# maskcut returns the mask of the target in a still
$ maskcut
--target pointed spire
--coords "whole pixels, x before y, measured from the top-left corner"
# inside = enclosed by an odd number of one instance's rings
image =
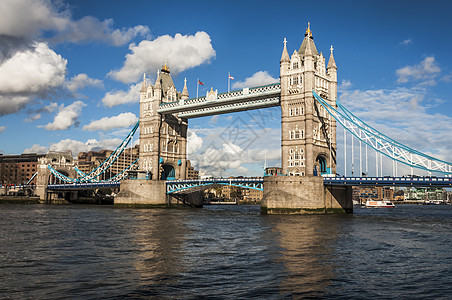
[[[154,83],[155,88],[161,88],[160,79],[160,72],[161,71],[157,70],[157,78],[155,84]]]
[[[187,84],[187,80],[185,77],[184,82],[184,86],[181,96],[182,99],[188,99],[189,96],[187,87],[186,82]]]
[[[330,55],[329,61],[327,67],[327,69],[334,68],[338,69],[337,68],[334,58],[333,53],[334,48],[331,44],[330,50],[331,54]]]
[[[284,47],[280,62],[289,62],[290,60],[287,49],[286,45],[287,43],[287,41],[285,37],[283,43],[284,43]]]
[[[140,92],[146,92],[146,73],[144,73],[143,76],[143,82]]]
[[[311,49],[311,54],[309,55],[318,55],[318,51],[317,50],[313,39],[312,32],[310,28],[310,24],[308,21],[308,26],[306,30],[305,36],[301,45],[298,51],[298,53],[302,56],[304,56],[308,54],[306,53],[308,45]]]
[[[162,71],[165,72],[169,73],[170,71],[169,72],[169,67],[167,66],[167,62],[165,59],[165,63],[163,67],[162,65]]]
[[[306,30],[305,36],[309,36],[307,37],[312,38],[312,31],[310,29],[310,22],[308,22],[308,26]]]

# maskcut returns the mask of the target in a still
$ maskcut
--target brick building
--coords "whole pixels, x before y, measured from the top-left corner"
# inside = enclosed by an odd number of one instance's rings
[[[9,185],[11,184],[18,185],[27,183],[37,171],[38,159],[45,156],[45,154],[27,153],[26,154],[14,155],[4,155],[0,154],[0,185]],[[36,184],[36,177],[29,183],[32,184]]]

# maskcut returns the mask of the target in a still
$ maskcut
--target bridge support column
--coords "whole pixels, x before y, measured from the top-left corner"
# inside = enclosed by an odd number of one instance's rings
[[[165,207],[169,206],[169,199],[166,193],[166,185],[164,180],[144,180],[138,179],[136,180],[125,180],[121,181],[120,186],[120,191],[114,200],[114,205],[123,206],[136,206],[159,207]]]
[[[352,191],[351,187],[344,186],[334,187],[325,186],[323,182],[323,178],[319,176],[269,176],[264,178],[264,193],[261,208],[261,214],[315,214],[338,213],[353,213],[352,196]]]

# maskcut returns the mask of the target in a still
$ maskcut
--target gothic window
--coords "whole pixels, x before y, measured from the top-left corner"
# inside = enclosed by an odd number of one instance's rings
[[[295,108],[294,111],[294,115],[297,116],[298,114],[298,108]]]
[[[294,76],[292,79],[293,85],[298,85],[298,76]]]
[[[304,139],[304,130],[302,130],[301,133],[301,139]]]
[[[289,108],[289,116],[293,116],[293,109],[291,108]]]
[[[293,64],[292,68],[294,69],[298,69],[298,62],[293,62]]]
[[[299,164],[298,160],[297,162],[296,160],[294,163],[294,166],[298,166]]]
[[[304,115],[304,107],[300,107],[300,115]]]
[[[290,168],[291,167],[293,166],[293,162],[291,160],[289,163]]]
[[[294,132],[292,131],[290,131],[290,138],[291,140],[294,139]],[[292,151],[292,150],[291,149],[291,151]]]
[[[300,154],[303,154],[305,152],[303,151],[305,150],[301,149],[299,150]],[[302,157],[302,159],[303,159],[303,158]]]
[[[299,160],[300,158],[299,153],[295,153],[294,158],[295,160]]]
[[[300,131],[295,131],[294,139],[300,139]]]
[[[290,149],[289,152],[292,156],[293,153],[293,149]]]

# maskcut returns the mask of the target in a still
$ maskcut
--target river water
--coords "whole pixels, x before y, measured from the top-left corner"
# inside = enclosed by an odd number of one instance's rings
[[[0,298],[21,299],[199,299],[296,299],[303,298],[358,299],[368,298],[383,299],[451,299],[452,292],[452,206],[422,206],[400,205],[393,209],[368,209],[356,207],[353,215],[266,216],[260,214],[260,206],[207,206],[202,209],[129,209],[100,206],[15,205],[3,204],[0,209]]]

